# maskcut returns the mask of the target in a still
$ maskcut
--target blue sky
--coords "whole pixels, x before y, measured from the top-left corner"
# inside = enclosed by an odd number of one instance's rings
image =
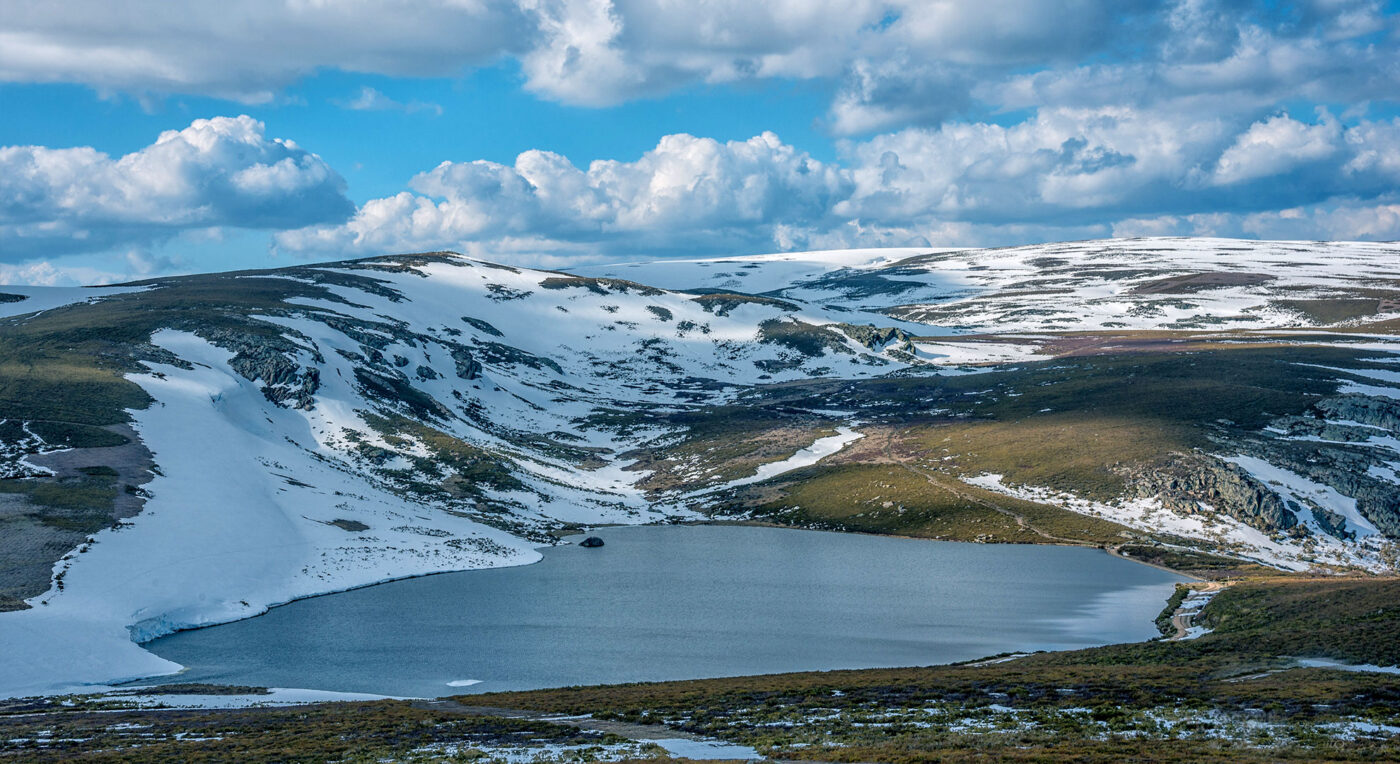
[[[560,266],[575,262],[881,245],[998,245],[1111,236],[1194,235],[1322,239],[1400,239],[1400,15],[1395,1],[1321,0],[1287,3],[1246,0],[792,0],[767,3],[600,0],[433,1],[320,4],[289,0],[236,0],[175,12],[156,0],[74,3],[19,2],[8,7],[0,47],[0,282],[74,283],[445,248],[506,262]]]
[[[835,140],[816,123],[832,94],[829,82],[796,80],[686,87],[671,93],[600,108],[571,105],[543,99],[522,92],[519,67],[505,62],[443,78],[399,78],[332,71],[319,72],[287,88],[277,103],[254,105],[195,95],[157,95],[149,98],[119,93],[102,94],[82,85],[0,83],[0,100],[8,117],[0,127],[2,144],[37,144],[57,147],[90,146],[114,156],[138,151],[163,130],[182,128],[195,118],[244,113],[266,123],[268,135],[290,137],[315,151],[345,175],[351,198],[361,202],[400,191],[410,177],[443,161],[488,160],[510,164],[522,152],[537,148],[560,153],[583,165],[594,159],[636,156],[655,146],[660,135],[685,132],[726,140],[744,140],[770,129],[825,161],[835,159]],[[398,103],[416,108],[349,109],[367,87]]]

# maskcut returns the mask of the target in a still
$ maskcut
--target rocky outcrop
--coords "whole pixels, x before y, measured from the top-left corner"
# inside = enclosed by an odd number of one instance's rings
[[[1321,399],[1313,404],[1311,411],[1307,415],[1279,417],[1270,423],[1273,428],[1293,437],[1311,437],[1329,441],[1353,443],[1362,443],[1380,434],[1376,428],[1392,433],[1400,432],[1400,401],[1358,394],[1345,394]]]
[[[1321,399],[1313,407],[1328,419],[1349,421],[1380,428],[1393,432],[1400,432],[1400,400],[1353,394],[1349,394]]]
[[[482,366],[465,347],[458,345],[451,349],[451,354],[455,364],[457,376],[466,380],[474,380],[480,377],[482,370]]]
[[[1383,477],[1395,455],[1388,448],[1367,443],[1374,438],[1400,433],[1400,400],[1352,393],[1327,397],[1316,401],[1306,415],[1280,417],[1270,423],[1272,431],[1285,437],[1263,437],[1232,445],[1356,500],[1357,510],[1387,536],[1400,537],[1400,486]],[[1322,516],[1322,508],[1313,508],[1313,514],[1324,527],[1343,522]]]
[[[783,346],[809,357],[821,356],[825,351],[849,354],[853,353],[846,344],[842,335],[826,327],[808,323],[794,318],[785,320],[773,319],[765,320],[759,324],[758,341]]]
[[[877,351],[892,343],[899,342],[902,348],[910,348],[911,335],[900,329],[893,327],[877,327],[872,324],[858,325],[839,323],[834,327],[866,347]]]
[[[546,278],[540,282],[541,288],[557,290],[577,287],[586,289],[598,295],[607,295],[611,291],[639,294],[645,296],[658,296],[664,294],[662,290],[632,281],[615,278],[599,278],[562,275]]]
[[[703,291],[697,290],[690,293],[697,295],[691,299],[708,313],[723,317],[729,316],[732,311],[745,305],[758,305],[775,307],[785,311],[799,311],[797,304],[770,297],[737,293]]]
[[[468,316],[462,316],[461,320],[467,323],[482,332],[495,337],[504,337],[503,333],[494,326],[488,322],[480,319]]]
[[[495,365],[519,365],[538,370],[551,369],[555,374],[563,375],[563,369],[558,363],[549,358],[536,355],[512,346],[490,341],[477,341],[476,345],[471,351],[463,350],[474,357],[478,355],[486,362]]]
[[[1363,443],[1376,434],[1376,431],[1368,428],[1332,422],[1320,418],[1304,416],[1279,417],[1271,423],[1271,426],[1291,438],[1314,438],[1326,441],[1354,443]]]
[[[1314,522],[1327,533],[1338,538],[1353,538],[1355,534],[1346,526],[1346,518],[1328,509],[1319,506],[1315,506],[1310,508]],[[1287,503],[1293,511],[1300,512],[1303,508],[1291,501]]]
[[[222,328],[200,332],[208,341],[234,353],[228,364],[234,371],[248,380],[261,383],[261,389],[267,400],[279,406],[310,410],[314,405],[314,396],[320,385],[320,370],[314,366],[302,366],[297,357],[307,350],[282,335],[235,331]],[[323,358],[313,352],[312,361],[323,362]]]
[[[360,387],[361,394],[396,408],[405,408],[421,419],[445,419],[452,418],[452,412],[431,396],[415,388],[406,376],[396,370],[377,371],[364,367],[355,369],[355,378]]]
[[[1387,536],[1400,537],[1400,486],[1378,477],[1371,472],[1371,467],[1385,461],[1369,449],[1354,445],[1325,444],[1303,441],[1260,440],[1247,443],[1244,447],[1253,455],[1355,499],[1358,511]]]
[[[1168,509],[1181,514],[1201,514],[1204,505],[1266,532],[1286,531],[1297,525],[1296,517],[1279,496],[1238,466],[1201,454],[1173,454],[1152,465],[1119,465],[1117,470],[1127,481],[1130,493],[1135,498],[1151,498],[1160,500]]]

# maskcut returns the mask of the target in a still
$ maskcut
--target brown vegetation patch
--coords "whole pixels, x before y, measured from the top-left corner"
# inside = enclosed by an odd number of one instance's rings
[[[1140,283],[1128,292],[1132,294],[1188,294],[1218,288],[1242,286],[1259,286],[1276,280],[1275,276],[1267,274],[1243,272],[1205,272],[1167,277]]]

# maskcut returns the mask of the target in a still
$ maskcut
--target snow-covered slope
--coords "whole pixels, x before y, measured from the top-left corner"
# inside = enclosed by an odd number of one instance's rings
[[[996,333],[1120,329],[1243,329],[1317,324],[1306,315],[1310,301],[1359,300],[1385,304],[1347,307],[1400,317],[1400,301],[1375,291],[1376,287],[1394,289],[1400,281],[1400,244],[1361,242],[1265,242],[1200,238],[1145,238],[1035,245],[995,249],[854,250],[847,252],[799,253],[697,261],[641,263],[589,268],[589,272],[643,280],[652,279],[674,288],[725,288],[856,310],[882,312],[912,321]]]
[[[96,393],[2,412],[20,425],[61,415],[86,427],[120,421],[124,409],[156,466],[148,483],[128,489],[146,499],[139,515],[96,523],[55,566],[46,592],[26,597],[31,609],[0,614],[0,693],[43,692],[176,670],[133,644],[176,629],[241,618],[295,598],[431,572],[528,563],[561,527],[699,518],[705,497],[782,475],[855,444],[867,424],[894,427],[940,414],[860,403],[885,381],[1001,369],[1054,359],[1063,330],[1252,328],[1386,319],[1400,312],[1400,251],[1387,245],[1262,243],[1168,239],[1092,242],[996,250],[863,250],[589,267],[575,275],[508,267],[441,253],[260,272],[163,279],[134,287],[41,300],[44,313],[16,315],[1,328],[12,352],[54,354],[61,381],[26,379],[24,390],[64,390],[75,364],[104,385]],[[1380,487],[1396,483],[1398,413],[1355,400],[1400,399],[1400,381],[1389,371],[1400,342],[1383,331],[1364,342],[1377,363],[1336,367],[1333,392],[1352,402],[1318,425],[1280,420],[1266,446],[1219,454],[1277,491],[1268,512],[1298,515],[1312,542],[1230,520],[1268,549],[1252,555],[1300,568],[1321,561],[1384,567],[1389,550],[1385,527],[1366,516],[1389,500]],[[1347,442],[1349,497],[1315,474],[1278,479],[1294,457],[1277,445],[1283,436]],[[781,419],[756,454],[728,455],[712,444],[746,430],[745,416]],[[769,407],[765,391],[795,389],[814,380],[840,380],[826,400]],[[3,456],[20,471],[34,453],[62,447],[24,430]],[[1036,496],[1078,512],[1102,513],[1105,506],[1044,490]],[[961,422],[997,396],[976,394]],[[55,474],[60,487],[99,478]],[[1357,335],[1337,333],[1336,344],[1356,345]],[[1212,525],[1176,523],[1173,534]],[[1009,492],[1035,489],[983,480]]]
[[[756,294],[780,292],[796,284],[808,282],[836,272],[876,270],[912,257],[937,253],[962,251],[954,249],[901,248],[833,250],[685,260],[681,259],[584,266],[572,269],[578,275],[627,279],[666,289],[729,291]]]

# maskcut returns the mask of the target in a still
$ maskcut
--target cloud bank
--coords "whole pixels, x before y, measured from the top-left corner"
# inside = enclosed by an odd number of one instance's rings
[[[117,246],[154,243],[187,230],[226,226],[260,229],[285,229],[344,220],[353,212],[342,177],[319,157],[286,140],[266,137],[264,124],[245,116],[196,120],[183,130],[163,132],[151,146],[115,159],[91,148],[0,147],[0,258],[8,260],[110,249]]]
[[[841,163],[821,163],[769,132],[740,143],[671,134],[635,161],[597,161],[580,170],[559,154],[523,152],[512,166],[483,161],[443,164],[412,179],[409,191],[367,202],[349,221],[277,233],[279,249],[313,256],[450,248],[499,257],[520,253],[568,255],[692,254],[850,246],[1016,243],[1021,240],[1158,233],[1341,238],[1394,238],[1400,236],[1396,211],[1400,202],[1400,119],[1345,126],[1325,111],[1309,122],[1283,114],[1241,125],[1222,119],[1201,123],[1185,115],[1120,108],[1041,110],[1035,118],[1009,127],[983,123],[909,129],[843,144]]]
[[[472,67],[509,59],[519,66],[527,90],[548,99],[584,106],[605,106],[702,83],[821,79],[836,84],[825,123],[838,134],[862,134],[1028,107],[1174,104],[1177,109],[1248,111],[1299,99],[1337,103],[1388,102],[1400,99],[1400,24],[1381,0],[1299,0],[1287,3],[1228,0],[717,0],[704,3],[658,0],[363,0],[345,4],[298,0],[235,0],[191,5],[172,15],[162,0],[12,1],[0,36],[0,82],[76,82],[104,90],[144,94],[193,93],[262,104],[288,85],[324,69],[394,76],[455,76]]]
[[[849,197],[854,187],[848,171],[819,162],[767,132],[748,141],[724,143],[683,134],[664,136],[655,148],[635,161],[596,161],[583,171],[558,154],[540,151],[523,152],[511,167],[487,161],[444,163],[410,180],[410,191],[368,202],[346,224],[314,227],[277,234],[276,241],[280,248],[298,252],[375,252],[468,247],[475,244],[511,246],[510,240],[534,239],[542,246],[574,252],[615,246],[664,252],[690,251],[697,245],[720,249],[771,246],[772,232],[781,227],[822,225],[839,201]]]
[[[1042,109],[1018,124],[952,123],[933,128],[915,127],[842,143],[838,162],[821,162],[770,132],[730,143],[683,134],[663,136],[654,148],[631,160],[597,160],[582,169],[560,154],[527,150],[511,166],[488,161],[445,162],[410,179],[407,190],[355,206],[346,198],[343,178],[320,158],[288,140],[267,137],[262,124],[246,116],[197,120],[184,130],[164,132],[150,147],[116,159],[89,148],[0,147],[0,259],[9,261],[154,244],[179,234],[226,227],[271,230],[277,250],[304,256],[333,257],[453,248],[499,259],[705,254],[855,246],[1016,243],[1032,240],[1166,233],[1301,238],[1400,239],[1400,119],[1343,123],[1324,109],[1305,120],[1283,113],[1248,123],[1128,107]]]
[[[839,143],[835,160],[823,161],[769,133],[730,143],[685,134],[663,136],[650,152],[580,165],[549,151],[525,151],[512,163],[448,162],[414,176],[401,193],[353,205],[340,175],[319,158],[246,117],[200,120],[132,154],[114,159],[89,148],[0,147],[0,260],[136,248],[219,227],[270,230],[277,250],[311,257],[454,248],[500,259],[689,254],[862,245],[1005,244],[1037,240],[1159,233],[1305,238],[1400,239],[1400,14],[1381,0],[806,0],[682,2],[678,0],[231,0],[170,12],[158,0],[45,2],[9,2],[0,39],[0,82],[81,83],[109,93],[211,95],[252,103],[273,102],[287,85],[326,69],[389,76],[456,76],[473,67],[510,61],[529,94],[594,108],[720,83],[816,81],[831,95],[817,120]],[[367,85],[340,106],[346,109],[439,112],[434,104],[395,101]]]

